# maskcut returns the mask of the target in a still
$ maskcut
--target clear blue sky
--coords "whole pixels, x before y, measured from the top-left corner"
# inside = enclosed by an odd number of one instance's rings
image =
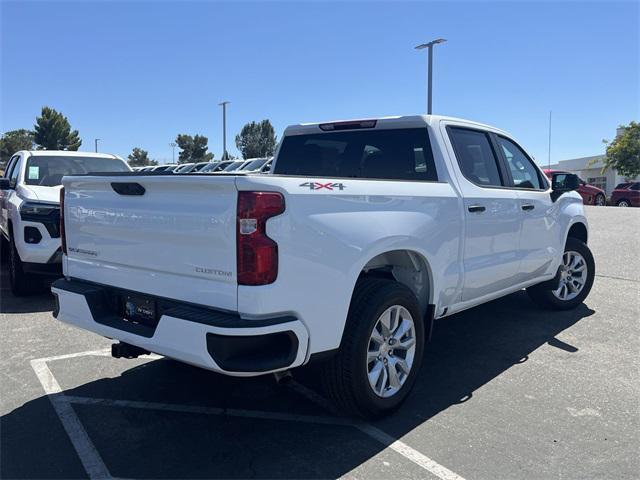
[[[514,134],[541,164],[547,161],[548,110],[553,110],[552,161],[602,153],[601,139],[614,137],[616,125],[639,119],[640,101],[639,2],[588,2],[374,2],[315,2],[311,3],[259,2],[1,2],[1,131],[31,127],[43,104],[60,110],[80,132],[84,150],[92,150],[94,137],[101,138],[100,150],[126,156],[135,145],[144,148],[163,163],[171,158],[170,142],[180,133],[208,135],[210,148],[219,159],[222,147],[220,100],[231,100],[228,112],[228,143],[235,154],[234,136],[245,122],[270,118],[279,136],[287,124],[334,119],[421,113],[425,111],[426,53],[413,51],[415,45],[441,36],[450,40],[435,51],[434,113],[464,117],[496,125]]]

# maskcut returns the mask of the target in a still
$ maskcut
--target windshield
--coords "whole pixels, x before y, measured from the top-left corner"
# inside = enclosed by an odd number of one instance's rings
[[[61,185],[62,178],[67,175],[80,175],[94,173],[117,172],[126,172],[131,171],[122,160],[111,158],[73,157],[51,156],[31,156],[28,160],[26,166],[24,183],[28,185],[49,186],[48,187]]]

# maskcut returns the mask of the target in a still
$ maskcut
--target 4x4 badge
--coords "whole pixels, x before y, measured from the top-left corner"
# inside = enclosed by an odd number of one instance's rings
[[[343,183],[335,183],[331,182],[327,183],[313,182],[304,182],[298,186],[308,188],[311,190],[319,190],[323,189],[332,190],[337,189],[341,191],[347,187]]]

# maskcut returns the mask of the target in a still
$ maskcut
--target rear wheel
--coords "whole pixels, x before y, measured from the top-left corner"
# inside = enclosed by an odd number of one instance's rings
[[[13,237],[12,235],[9,242],[9,274],[10,286],[12,293],[16,296],[23,296],[32,292],[32,279],[24,271],[23,263],[14,244]]]
[[[351,414],[367,418],[379,417],[395,410],[405,399],[413,386],[422,360],[424,345],[424,325],[415,295],[405,286],[397,282],[384,279],[365,279],[358,282],[352,301],[339,352],[327,362],[322,371],[322,381],[325,391],[339,408]]]
[[[560,310],[565,310],[574,308],[585,300],[590,291],[595,277],[595,265],[593,257],[589,249],[585,243],[575,238],[568,237],[562,262],[554,279],[528,288],[527,292],[534,301],[544,307]]]
[[[605,206],[606,204],[606,200],[604,195],[600,194],[598,194],[595,199],[594,204],[597,206]]]
[[[617,204],[618,207],[630,207],[630,203],[629,201],[625,199],[622,199],[618,201]]]

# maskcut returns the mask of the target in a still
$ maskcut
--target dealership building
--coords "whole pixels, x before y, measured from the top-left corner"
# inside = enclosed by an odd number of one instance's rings
[[[627,181],[638,180],[639,176],[634,179],[622,176],[613,169],[608,169],[603,172],[603,161],[605,154],[565,160],[550,165],[551,169],[571,172],[576,174],[587,183],[603,189],[609,197],[616,185]],[[623,132],[620,127],[617,131],[617,136]]]

